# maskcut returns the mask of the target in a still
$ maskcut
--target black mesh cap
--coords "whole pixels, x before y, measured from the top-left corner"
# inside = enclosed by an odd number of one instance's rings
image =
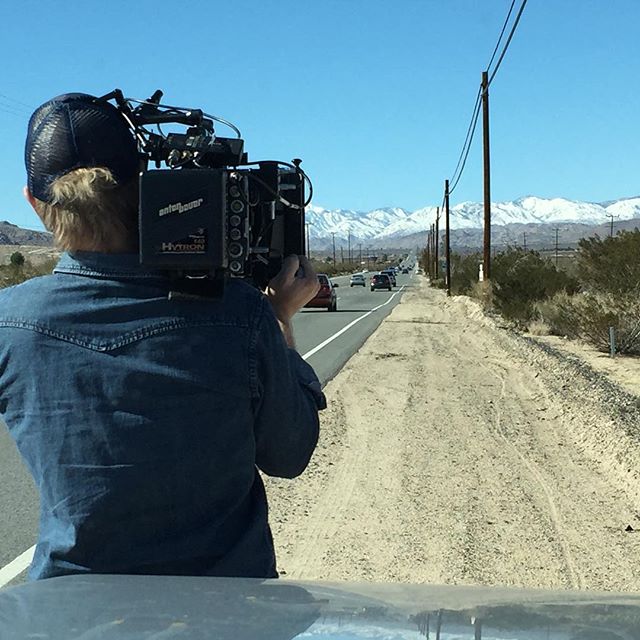
[[[127,122],[115,106],[88,94],[72,93],[56,97],[39,107],[33,114],[29,122],[25,151],[25,159],[29,192],[38,199],[47,202],[51,200],[50,185],[57,178],[81,167],[104,167],[110,169],[118,183],[123,184],[133,178],[138,170],[139,164],[136,141]]]

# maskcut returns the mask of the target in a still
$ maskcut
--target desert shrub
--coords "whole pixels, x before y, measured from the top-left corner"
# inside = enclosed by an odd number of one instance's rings
[[[483,258],[477,253],[465,255],[455,253],[451,255],[451,290],[454,295],[468,295],[476,283],[478,283],[479,265]]]
[[[13,253],[12,253],[10,257],[10,264],[18,267],[23,265],[25,263],[25,259],[24,256],[21,252],[17,251]]]
[[[609,350],[609,328],[613,327],[615,331],[616,350],[621,353],[632,355],[640,355],[640,301],[636,295],[632,294],[589,293],[574,295],[558,294],[538,307],[540,315],[553,334],[583,339],[605,353]]]
[[[563,291],[558,293],[551,298],[540,302],[536,305],[539,318],[548,326],[551,334],[564,337],[575,338],[579,337],[580,331],[580,326],[577,301],[579,296],[570,295]]]
[[[529,333],[536,336],[545,336],[550,334],[550,329],[548,325],[544,321],[540,320],[534,320],[529,323],[528,330]]]
[[[430,270],[429,263],[429,253],[426,248],[423,248],[419,255],[418,262],[419,266],[425,274],[428,274]]]
[[[618,294],[632,292],[640,293],[640,230],[636,229],[632,231],[622,231],[615,236],[602,239],[598,236],[580,240],[577,261],[579,277],[582,284],[587,289]]]
[[[57,263],[57,259],[51,257],[51,259],[37,265],[32,264],[28,261],[18,265],[13,263],[5,266],[0,266],[0,288],[17,285],[31,278],[43,275],[47,275],[52,273],[53,269]]]
[[[473,298],[479,301],[484,311],[489,312],[494,311],[493,298],[493,289],[490,281],[485,281],[481,282],[476,282],[471,288],[468,295]]]
[[[543,259],[536,251],[525,251],[519,248],[510,248],[495,257],[492,263],[491,279],[493,292],[493,304],[499,313],[519,327],[524,328],[537,317],[536,303],[550,297],[562,290],[572,293],[578,290],[578,283],[564,272],[558,271],[550,261]]]
[[[322,273],[332,277],[340,275],[353,273],[354,271],[361,270],[362,267],[354,262],[350,264],[347,262],[343,263],[339,261],[334,265],[332,261],[328,262],[324,260],[318,260],[314,258],[310,260],[316,273]]]

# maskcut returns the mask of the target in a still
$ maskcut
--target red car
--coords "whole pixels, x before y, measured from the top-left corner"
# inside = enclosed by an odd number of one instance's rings
[[[304,307],[317,308],[325,308],[329,311],[337,311],[337,294],[335,288],[339,286],[331,282],[328,276],[324,274],[318,274],[318,279],[320,283],[320,288],[316,296],[309,301]]]

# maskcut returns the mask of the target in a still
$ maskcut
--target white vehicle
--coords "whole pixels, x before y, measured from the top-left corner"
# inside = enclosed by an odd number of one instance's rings
[[[364,275],[360,273],[356,274],[353,274],[350,279],[350,285],[351,287],[356,286],[361,286],[366,287],[366,280]]]

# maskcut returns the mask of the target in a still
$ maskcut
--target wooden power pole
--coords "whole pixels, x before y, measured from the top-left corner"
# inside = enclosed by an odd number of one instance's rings
[[[450,256],[450,221],[449,198],[449,181],[448,178],[445,182],[445,223],[446,227],[445,236],[445,246],[446,268],[446,285],[447,295],[451,296],[451,279]]]
[[[438,205],[437,210],[435,226],[435,278],[438,279],[439,277],[439,224],[440,212],[440,208]]]
[[[491,270],[490,266],[491,258],[491,203],[490,180],[490,149],[489,126],[489,103],[488,80],[488,72],[482,71],[482,97],[483,119],[483,146],[484,168],[484,242],[483,265],[483,275],[485,280],[489,280],[491,275]]]

